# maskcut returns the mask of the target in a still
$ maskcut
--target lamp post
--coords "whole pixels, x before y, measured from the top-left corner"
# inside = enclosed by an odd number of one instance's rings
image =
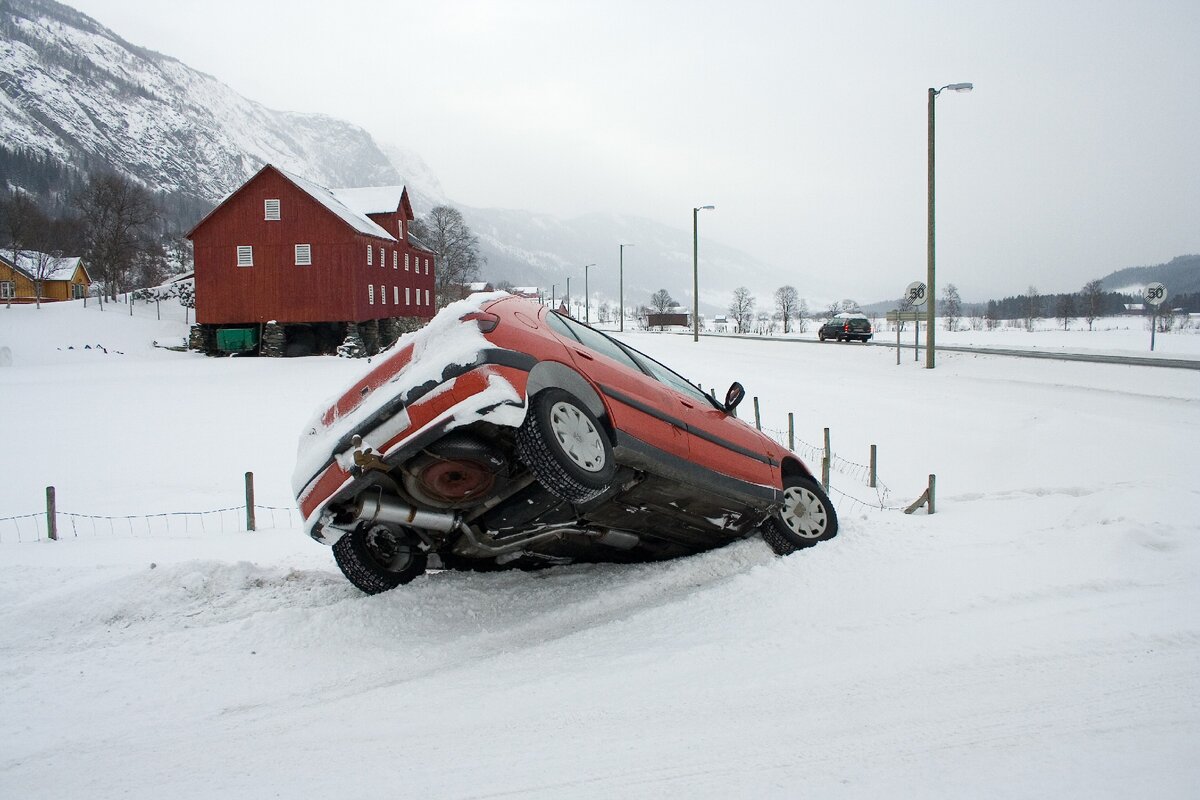
[[[928,216],[927,239],[927,296],[926,369],[935,368],[935,322],[937,297],[935,287],[935,98],[943,91],[968,92],[973,89],[973,83],[957,83],[944,86],[940,89],[928,88]]]
[[[585,275],[585,324],[590,324],[590,302],[588,286],[588,270],[591,266],[595,266],[595,263],[584,265]]]
[[[694,264],[693,279],[693,326],[694,330],[693,341],[698,343],[699,326],[698,303],[698,210],[715,210],[715,205],[705,205],[693,208],[693,257]]]
[[[634,246],[633,244],[625,243],[619,245],[620,262],[619,271],[619,318],[620,322],[619,331],[623,332],[624,309],[623,298],[623,249],[627,246]]]
[[[567,315],[572,317],[570,301],[570,278],[569,275],[566,279],[566,289],[563,301],[567,309]]]

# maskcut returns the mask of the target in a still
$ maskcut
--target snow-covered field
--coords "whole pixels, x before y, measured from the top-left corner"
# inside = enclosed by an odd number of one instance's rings
[[[756,540],[665,565],[561,567],[532,574],[432,574],[385,596],[365,597],[341,578],[329,551],[283,523],[273,530],[150,533],[131,526],[67,531],[59,542],[37,541],[3,518],[40,512],[48,484],[56,486],[60,511],[97,515],[139,515],[240,506],[244,471],[255,472],[258,503],[285,508],[299,429],[317,406],[367,365],[340,359],[212,359],[153,347],[182,339],[184,323],[154,321],[153,308],[70,304],[0,311],[0,798],[415,797],[1122,797],[1200,797],[1200,373],[1192,370],[1065,363],[943,352],[932,372],[887,348],[628,334],[627,340],[708,387],[740,380],[760,400],[765,427],[782,432],[792,411],[801,442],[819,445],[826,426],[839,457],[862,464],[877,443],[887,511],[853,468],[832,474],[843,530],[835,540],[782,560]],[[1066,333],[1090,351],[1146,353],[1149,333],[1141,329]],[[931,472],[937,475],[937,514],[891,511],[920,495]],[[1195,357],[1200,335],[1159,335],[1156,350]],[[1051,332],[1018,335],[1054,348]]]

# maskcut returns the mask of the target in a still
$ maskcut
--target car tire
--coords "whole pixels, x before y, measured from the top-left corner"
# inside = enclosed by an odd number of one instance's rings
[[[598,496],[611,485],[616,467],[611,443],[605,430],[596,417],[579,399],[562,389],[552,388],[540,392],[531,399],[526,419],[516,433],[516,450],[518,458],[550,493],[566,502],[581,503]]]
[[[784,478],[784,500],[781,508],[764,523],[761,530],[762,537],[776,554],[782,556],[807,548],[836,536],[838,529],[837,515],[826,493],[815,479],[807,476],[789,476]]]
[[[819,333],[818,335],[819,337],[819,341],[823,343],[826,339],[825,335],[823,333]]]
[[[427,555],[416,547],[416,537],[408,536],[381,525],[363,524],[341,537],[333,547],[335,560],[342,572],[351,583],[367,594],[377,594],[388,591],[409,582],[426,571]]]

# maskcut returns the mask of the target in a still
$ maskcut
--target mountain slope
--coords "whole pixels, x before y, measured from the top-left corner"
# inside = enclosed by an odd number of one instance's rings
[[[1200,255],[1183,255],[1175,258],[1167,263],[1153,266],[1131,267],[1116,271],[1101,280],[1106,291],[1139,291],[1151,282],[1161,282],[1166,286],[1171,295],[1200,292]]]
[[[128,174],[154,190],[217,201],[268,161],[329,186],[395,184],[403,179],[366,130],[328,116],[275,111],[242,97],[214,78],[194,70],[176,60],[130,44],[89,17],[52,0],[6,0],[0,7],[0,140],[11,150],[88,169],[109,168]]]

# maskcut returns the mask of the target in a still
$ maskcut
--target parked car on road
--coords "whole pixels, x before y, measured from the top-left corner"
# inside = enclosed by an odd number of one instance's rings
[[[383,592],[414,579],[428,568],[489,569],[583,562],[643,562],[691,554],[759,534],[780,555],[835,536],[838,518],[819,482],[801,459],[733,414],[745,391],[735,382],[722,403],[654,359],[590,327],[529,300],[493,292],[448,305],[426,328],[407,336],[308,425],[302,435],[294,483],[307,534],[333,547],[336,562],[351,582],[367,593]]]
[[[838,341],[846,341],[859,340],[865,343],[873,337],[873,328],[869,319],[862,314],[844,313],[839,313],[823,324],[818,332],[819,339],[823,342],[827,339],[834,339]]]

